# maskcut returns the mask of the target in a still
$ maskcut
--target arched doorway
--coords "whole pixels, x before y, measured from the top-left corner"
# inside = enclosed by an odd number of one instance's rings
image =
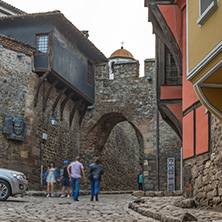
[[[105,171],[101,185],[101,190],[133,190],[137,189],[137,176],[139,171],[143,169],[143,164],[144,146],[143,137],[135,125],[127,120],[122,113],[117,113],[113,112],[113,113],[104,114],[91,129],[88,133],[88,138],[92,138],[91,144],[93,144],[94,150],[95,155],[100,156]]]

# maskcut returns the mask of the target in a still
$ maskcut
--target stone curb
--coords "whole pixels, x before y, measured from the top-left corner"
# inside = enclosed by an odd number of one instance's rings
[[[183,194],[183,192],[181,191],[134,191],[133,194],[134,197],[161,197],[166,196],[164,197],[171,196],[182,196]]]
[[[138,204],[134,203],[129,203],[128,207],[133,210],[142,215],[145,216],[152,218],[156,220],[158,220],[162,222],[181,222],[181,218],[177,218],[166,215],[161,214],[160,212],[156,212],[152,210],[145,208],[147,207],[139,206]],[[181,216],[182,218],[182,215]]]
[[[101,191],[100,194],[109,195],[125,194],[133,194],[133,191]],[[27,191],[26,194],[28,196],[46,196],[47,194],[47,192],[45,191],[41,191],[29,190],[31,191]],[[80,190],[80,195],[90,195],[90,191],[84,190]],[[61,195],[61,191],[55,191],[55,197],[59,197]]]

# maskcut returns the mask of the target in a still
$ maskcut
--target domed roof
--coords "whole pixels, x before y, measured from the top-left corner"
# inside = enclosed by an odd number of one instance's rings
[[[128,51],[123,48],[123,47],[122,45],[121,49],[116,50],[116,51],[111,54],[110,58],[122,57],[123,58],[129,58],[134,59],[133,55]]]

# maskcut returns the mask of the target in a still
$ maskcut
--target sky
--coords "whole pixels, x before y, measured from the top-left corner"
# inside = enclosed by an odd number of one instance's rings
[[[123,46],[127,50],[131,52],[135,59],[140,60],[140,74],[143,75],[144,66],[143,66],[145,58],[155,58],[155,37],[152,33],[152,25],[148,21],[148,8],[144,8],[144,0],[62,0],[40,0],[36,1],[26,0],[3,0],[6,2],[28,13],[43,12],[56,10],[60,10],[65,16],[68,19],[80,30],[89,30],[89,38],[98,49],[99,49],[108,59],[112,53],[121,47],[121,42],[124,42]]]

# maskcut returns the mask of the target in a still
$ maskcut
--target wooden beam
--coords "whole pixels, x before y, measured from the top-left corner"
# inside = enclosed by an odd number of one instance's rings
[[[182,99],[162,99],[158,101],[158,105],[182,105]]]
[[[68,88],[68,86],[65,86],[60,92],[55,101],[52,107],[52,112],[53,114],[59,101],[62,96]]]
[[[158,108],[160,112],[162,117],[173,129],[180,138],[181,140],[182,138],[182,124],[181,122],[174,114],[166,105],[161,105],[159,106],[158,107]]]
[[[63,113],[65,106],[68,101],[75,93],[76,92],[71,92],[63,101],[61,104],[60,109],[60,118],[61,122],[63,118]]]
[[[42,84],[45,79],[49,74],[51,72],[47,71],[40,77],[39,83],[38,81],[37,89],[34,99],[34,106],[37,106],[38,97],[40,88]]]
[[[145,0],[144,5],[146,6],[144,7],[149,7],[150,5],[150,4],[165,5],[170,5],[175,4],[175,0]]]
[[[54,87],[58,84],[59,80],[55,80],[50,87],[47,92],[44,102],[43,107],[43,111],[45,111],[48,99],[50,94]]]
[[[81,99],[77,101],[74,106],[70,114],[70,127],[71,127],[74,116],[76,111],[78,107],[81,103],[83,100],[84,99]]]
[[[82,121],[87,111],[87,106],[86,104],[83,110],[82,110],[80,115],[79,122],[79,126],[81,126]]]
[[[216,88],[221,89],[222,88],[222,84],[206,83],[202,83],[200,86],[202,89],[202,87],[205,88]]]
[[[165,19],[161,12],[156,4],[153,4],[149,6],[150,10],[150,19],[153,25],[154,30],[155,34],[157,34],[165,44],[170,51],[175,61],[177,68],[178,72],[178,75],[182,74],[182,54],[178,44],[174,36]]]

